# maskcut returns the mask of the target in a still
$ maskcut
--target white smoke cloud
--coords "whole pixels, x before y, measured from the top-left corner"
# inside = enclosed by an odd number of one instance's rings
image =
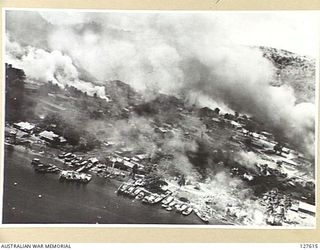
[[[40,49],[35,48],[31,46],[23,47],[16,42],[11,42],[7,35],[6,42],[6,48],[7,56],[6,61],[16,67],[21,68],[25,71],[27,77],[43,82],[51,82],[58,85],[63,88],[67,85],[75,87],[85,92],[89,95],[93,96],[95,93],[102,98],[107,99],[105,95],[105,88],[102,86],[97,86],[92,83],[84,81],[79,79],[79,73],[71,58],[58,50],[54,50],[50,52]]]
[[[176,14],[164,13],[157,14],[139,13],[132,14],[124,13],[67,13],[65,21],[58,20],[56,12],[41,12],[41,16],[54,26],[50,30],[38,36],[46,36],[47,45],[51,52],[30,50],[30,55],[23,56],[21,60],[25,64],[33,62],[32,66],[26,66],[26,73],[35,77],[54,80],[61,82],[65,79],[71,80],[76,85],[82,86],[88,84],[77,80],[77,70],[74,65],[79,65],[101,81],[118,79],[129,84],[138,90],[142,91],[154,88],[163,93],[188,96],[196,93],[211,99],[213,103],[221,104],[225,110],[233,110],[253,115],[263,122],[286,136],[297,145],[303,143],[302,148],[313,154],[314,134],[314,107],[313,103],[297,104],[293,89],[288,86],[274,87],[269,84],[274,74],[274,67],[268,60],[264,58],[259,50],[237,44],[229,38],[228,29],[225,25],[227,16],[221,16],[175,13]]]
[[[256,171],[256,167],[255,166],[260,160],[259,156],[256,153],[252,152],[241,151],[236,154],[235,155],[235,160],[242,165],[247,167],[248,168],[252,169]]]
[[[256,200],[249,199],[252,195],[252,191],[242,183],[244,182],[237,178],[233,178],[229,175],[224,172],[218,172],[214,177],[207,180],[207,182],[201,186],[206,188],[209,196],[213,197],[214,204],[210,206],[212,206],[218,214],[220,214],[224,217],[227,210],[229,210],[233,214],[237,216],[234,218],[234,222],[247,225],[264,225],[265,223],[264,207]]]

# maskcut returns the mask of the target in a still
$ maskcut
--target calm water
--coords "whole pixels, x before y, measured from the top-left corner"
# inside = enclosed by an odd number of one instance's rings
[[[145,205],[138,201],[132,201],[131,199],[121,196],[117,196],[115,192],[120,184],[117,180],[108,180],[95,176],[92,179],[87,185],[83,185],[75,183],[59,182],[57,174],[43,174],[35,172],[30,163],[34,156],[31,151],[24,149],[9,149],[5,145],[4,183],[3,218],[3,223],[78,223],[93,224],[98,222],[100,224],[203,224],[198,217],[193,214],[186,217],[172,211],[168,212],[159,206],[155,206]],[[212,224],[224,224],[218,221],[212,221]],[[59,164],[52,159],[48,162]],[[41,194],[42,198],[37,197]]]

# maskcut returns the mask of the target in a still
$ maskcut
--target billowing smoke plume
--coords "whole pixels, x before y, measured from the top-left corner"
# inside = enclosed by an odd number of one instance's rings
[[[208,194],[212,197],[214,202],[211,206],[214,210],[214,214],[225,214],[226,211],[229,210],[230,214],[235,214],[237,219],[233,222],[248,225],[264,225],[264,219],[263,208],[259,202],[255,200],[249,199],[252,195],[252,190],[245,186],[241,180],[236,178],[232,178],[224,172],[219,172],[212,178],[206,181],[207,186],[206,186]]]
[[[10,41],[7,36],[6,43],[6,50],[8,54],[6,61],[16,67],[21,68],[24,70],[28,78],[34,79],[43,82],[51,82],[58,85],[63,89],[66,85],[73,86],[83,91],[92,96],[96,93],[100,97],[106,99],[104,87],[95,85],[93,83],[84,81],[79,78],[79,73],[69,56],[62,54],[61,51],[55,50],[50,52],[30,46],[26,47],[22,47],[16,42]]]
[[[304,151],[313,154],[314,142],[314,102],[297,104],[294,92],[290,86],[273,87],[269,84],[276,71],[271,62],[264,58],[259,50],[235,44],[228,36],[228,27],[224,26],[224,18],[201,14],[163,13],[159,14],[97,13],[66,13],[63,19],[59,18],[55,12],[45,12],[40,15],[35,13],[42,22],[48,23],[49,28],[36,35],[45,40],[44,48],[48,48],[50,52],[39,49],[28,47],[26,53],[19,58],[14,54],[15,49],[8,49],[9,58],[14,58],[13,62],[23,64],[27,74],[38,79],[55,81],[63,86],[66,82],[96,91],[97,89],[90,83],[79,80],[76,65],[88,72],[102,82],[106,80],[118,79],[127,83],[141,91],[155,89],[160,92],[186,96],[192,98],[197,94],[200,100],[211,100],[215,104],[219,104],[226,110],[232,110],[249,114],[254,116],[297,145],[301,145]],[[8,27],[8,34],[15,34],[14,40],[21,42],[14,27]],[[8,16],[14,17],[14,12],[8,12]],[[28,28],[32,29],[34,22],[29,24]]]

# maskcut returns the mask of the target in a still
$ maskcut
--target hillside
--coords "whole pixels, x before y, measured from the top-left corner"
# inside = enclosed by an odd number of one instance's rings
[[[292,86],[295,92],[297,99],[297,103],[306,102],[315,102],[315,73],[316,67],[315,60],[310,58],[306,56],[301,56],[297,54],[284,50],[267,47],[260,47],[264,57],[271,61],[276,68],[275,78],[272,84],[275,86],[287,85]]]
[[[192,105],[177,97],[158,93],[151,98],[145,99],[144,95],[136,91],[129,85],[119,80],[107,81],[98,85],[105,85],[105,98],[100,98],[96,93],[92,96],[72,86],[67,86],[63,89],[56,84],[39,82],[25,76],[23,69],[18,69],[6,64],[6,114],[7,130],[11,129],[15,122],[25,121],[35,124],[34,135],[36,139],[40,131],[49,130],[66,139],[67,143],[58,147],[49,144],[44,150],[48,152],[71,152],[88,157],[96,157],[107,166],[109,157],[119,157],[125,159],[136,159],[137,154],[148,156],[143,162],[143,173],[147,176],[156,176],[173,185],[177,179],[180,186],[178,194],[202,205],[204,196],[216,197],[225,194],[222,198],[210,205],[212,209],[218,209],[218,215],[224,217],[226,204],[246,210],[255,206],[262,211],[266,208],[260,205],[262,197],[276,190],[282,195],[298,200],[302,199],[311,204],[315,204],[314,179],[314,161],[307,158],[293,146],[272,134],[270,128],[253,117],[236,112],[231,114],[221,112],[218,106],[214,109]],[[306,58],[297,56],[289,52],[263,48],[265,57],[272,61],[278,70],[278,85],[291,84],[294,88],[299,101],[311,100],[314,95],[311,86],[313,62]],[[227,220],[231,223],[244,223],[233,217]],[[28,142],[34,151],[37,147],[30,138]],[[26,143],[26,139],[18,137],[17,144]]]

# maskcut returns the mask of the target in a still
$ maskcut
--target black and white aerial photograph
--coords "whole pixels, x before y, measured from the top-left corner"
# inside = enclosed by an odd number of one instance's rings
[[[116,226],[136,225],[153,226],[190,226],[234,228],[314,228],[316,224],[315,186],[316,118],[316,80],[319,34],[317,18],[311,12],[259,11],[114,11],[52,9],[5,9],[3,33],[4,53],[4,118],[2,212],[2,224],[31,225],[54,224]]]

